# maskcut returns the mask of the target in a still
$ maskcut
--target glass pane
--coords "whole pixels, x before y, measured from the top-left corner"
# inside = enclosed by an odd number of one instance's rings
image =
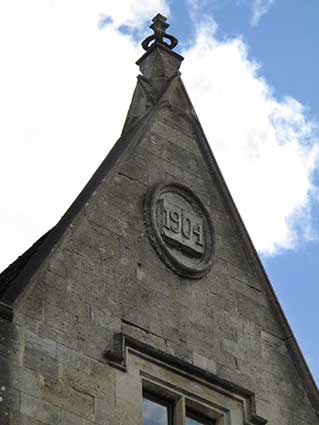
[[[190,418],[186,418],[186,425],[202,425],[201,423],[196,420]]]
[[[152,401],[148,399],[144,398],[143,401],[143,412],[142,417],[143,419],[142,424],[145,425],[168,425],[168,409],[165,405]]]

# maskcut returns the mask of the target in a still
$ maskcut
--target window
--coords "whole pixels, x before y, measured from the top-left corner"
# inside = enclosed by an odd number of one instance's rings
[[[144,377],[142,380],[143,391],[142,406],[142,425],[216,425],[216,417],[212,410],[186,396],[181,392],[172,390],[168,387],[161,385]]]
[[[172,406],[168,403],[163,401],[155,400],[155,398],[150,395],[143,395],[142,421],[142,425],[171,425],[171,414]]]
[[[134,338],[119,334],[114,343],[114,350],[106,353],[109,364],[116,368],[115,374],[116,384],[116,415],[122,418],[120,422],[138,425],[266,425],[267,421],[256,414],[255,394],[248,390],[221,379],[200,368],[151,347]]]
[[[173,415],[174,408],[173,404],[168,401],[158,400],[153,396],[149,395],[143,395],[142,420],[142,425],[176,425],[173,420],[174,414]],[[185,419],[185,425],[210,425],[216,423],[211,420],[200,416],[193,412],[187,412]]]

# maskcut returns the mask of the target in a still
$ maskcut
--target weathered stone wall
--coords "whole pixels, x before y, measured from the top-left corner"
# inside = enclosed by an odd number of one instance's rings
[[[233,222],[224,199],[200,152],[190,125],[185,120],[177,119],[172,110],[166,107],[161,109],[135,150],[121,162],[101,185],[34,276],[29,290],[17,309],[13,323],[1,322],[0,424],[34,425],[51,424],[80,425],[97,424],[101,425],[122,423],[136,425],[130,410],[138,407],[119,403],[120,380],[124,373],[108,365],[103,356],[104,351],[112,348],[113,333],[121,331],[153,346],[255,392],[258,414],[268,419],[270,425],[314,425],[318,422],[295,368],[288,354],[281,330],[272,313],[265,295],[243,248],[240,235]],[[164,264],[152,247],[146,235],[143,214],[143,198],[149,187],[166,179],[181,182],[199,196],[209,211],[216,233],[216,248],[213,267],[207,277],[195,280],[180,277]],[[170,103],[180,103],[181,88],[171,88]]]

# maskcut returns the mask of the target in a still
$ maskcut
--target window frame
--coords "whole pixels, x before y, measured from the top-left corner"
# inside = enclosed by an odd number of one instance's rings
[[[148,398],[166,406],[170,406],[169,411],[169,425],[186,425],[186,420],[187,418],[199,421],[199,425],[222,425],[225,423],[223,419],[224,415],[209,406],[209,402],[204,400],[201,402],[193,398],[191,394],[185,393],[182,389],[172,388],[170,387],[169,383],[160,383],[141,372],[142,392],[142,400]],[[222,418],[222,422],[218,421]]]
[[[187,421],[187,418],[197,421],[199,424],[200,425],[215,425],[216,423],[216,421],[214,419],[208,418],[197,412],[189,409],[186,409],[186,413],[185,418]],[[186,425],[186,421],[185,424]]]

